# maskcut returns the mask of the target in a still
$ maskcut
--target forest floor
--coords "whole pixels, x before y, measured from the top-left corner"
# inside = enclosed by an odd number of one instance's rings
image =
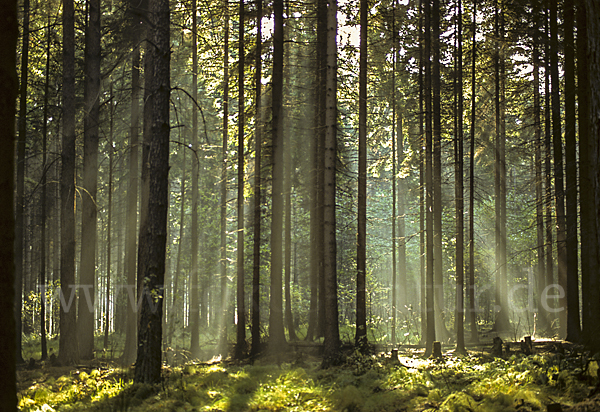
[[[424,359],[421,348],[401,348],[398,359],[392,359],[389,352],[365,355],[348,350],[341,365],[322,370],[319,357],[309,354],[311,350],[304,345],[292,346],[284,355],[258,358],[252,364],[227,361],[191,362],[175,367],[163,367],[163,384],[156,386],[132,384],[133,367],[121,367],[116,362],[99,359],[73,367],[51,366],[50,362],[36,362],[20,367],[18,373],[19,403],[22,411],[330,411],[364,412],[373,411],[557,411],[583,412],[600,411],[598,369],[599,355],[591,356],[580,347],[564,342],[536,342],[533,355],[526,356],[515,350],[496,358],[490,355],[491,344],[470,347],[468,355],[456,356],[453,350],[446,350],[442,359]]]

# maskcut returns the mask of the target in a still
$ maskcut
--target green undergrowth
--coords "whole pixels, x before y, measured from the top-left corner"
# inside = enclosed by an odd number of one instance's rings
[[[266,358],[252,365],[204,364],[188,364],[182,367],[164,369],[164,380],[160,386],[132,384],[132,370],[106,367],[88,370],[45,367],[37,370],[19,372],[19,402],[22,411],[284,411],[345,411],[349,412],[390,411],[544,411],[549,403],[570,405],[585,398],[598,381],[598,361],[581,354],[572,355],[548,354],[527,356],[515,355],[507,359],[495,359],[485,356],[445,357],[441,360],[424,360],[416,356],[401,356],[398,363],[383,355],[367,356],[355,352],[346,357],[345,364],[322,370],[317,359],[306,359],[293,363],[269,364]]]

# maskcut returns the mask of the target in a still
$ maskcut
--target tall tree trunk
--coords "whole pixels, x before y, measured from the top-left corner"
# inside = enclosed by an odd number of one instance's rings
[[[75,137],[75,48],[74,25],[74,11],[73,0],[63,0],[63,78],[62,91],[63,113],[62,163],[61,174],[61,275],[60,279],[61,291],[64,300],[61,304],[60,319],[59,358],[62,364],[68,365],[75,364],[79,359],[79,350],[76,320],[76,311],[73,305],[75,298]]]
[[[595,268],[599,268],[600,244],[600,218],[598,214],[600,209],[600,160],[599,156],[600,142],[600,22],[600,5],[592,0],[586,0],[587,30],[588,64],[584,67],[589,69],[589,76],[590,94],[589,99],[590,105],[589,116],[589,145],[591,156],[591,167],[593,175],[593,186],[596,206],[592,209],[596,212],[595,219],[596,223],[593,227],[596,238],[596,259]],[[590,310],[594,320],[594,327],[589,330],[590,334],[596,337],[590,343],[591,349],[597,352],[600,348],[600,343],[594,331],[598,331],[598,324],[597,320],[600,313],[600,303],[597,298],[600,288],[600,280],[596,269],[589,279],[589,292]]]
[[[262,12],[263,0],[255,0],[257,16],[256,52],[255,107],[255,170],[254,193],[253,265],[252,298],[251,329],[252,342],[251,351],[251,356],[256,356],[260,351],[260,263],[262,202],[261,198],[262,178],[262,67]]]
[[[15,271],[15,294],[14,299],[15,303],[16,345],[16,360],[18,364],[24,363],[22,355],[22,294],[24,274],[24,251],[25,247],[24,240],[24,198],[25,176],[25,162],[27,127],[28,64],[29,60],[29,44],[30,0],[24,0],[23,5],[23,28],[21,62],[18,133],[17,148],[16,181],[15,239],[14,253]]]
[[[362,350],[366,350],[367,346],[366,303],[366,250],[367,186],[367,86],[368,76],[367,72],[368,54],[368,18],[369,10],[367,0],[360,0],[360,47],[359,70],[359,114],[358,159],[358,203],[357,210],[358,214],[357,241],[357,270],[356,285],[357,289],[356,304],[356,324],[355,345]],[[394,302],[392,302],[392,318],[394,323],[396,310]],[[395,343],[395,323],[392,328],[392,342]],[[395,300],[395,286],[392,290],[393,301]],[[393,251],[393,264],[395,267],[395,251]],[[395,188],[395,173],[392,177]],[[391,218],[395,218],[395,207]],[[392,237],[395,247],[394,232]],[[392,194],[395,200],[395,189]],[[395,227],[395,223],[392,219],[392,226]],[[395,273],[393,273],[394,281],[395,283]],[[395,164],[395,158],[391,161]]]
[[[456,314],[457,352],[462,353],[466,352],[464,345],[464,194],[463,171],[463,84],[462,15],[462,1],[459,0],[457,7],[457,30],[458,36],[457,43],[457,61],[456,65],[457,75],[457,83],[455,93],[457,100],[457,115],[455,145],[455,184],[456,218],[456,234],[457,232],[456,249],[457,286],[456,293]]]
[[[283,258],[282,254],[283,214],[283,167],[284,154],[283,140],[284,136],[282,127],[283,123],[282,110],[284,37],[283,6],[283,0],[275,0],[273,5],[274,9],[273,60],[272,93],[272,147],[272,217],[271,240],[271,269],[269,334],[269,350],[275,352],[281,351],[285,343],[284,326],[283,322],[282,271]]]
[[[567,340],[574,342],[579,342],[581,337],[581,331],[579,311],[578,234],[578,205],[577,172],[576,111],[575,98],[576,92],[575,77],[574,8],[573,1],[564,1],[564,19],[565,85],[565,158],[566,168],[565,172],[566,184],[566,247],[567,325]]]
[[[14,270],[15,258],[14,186],[14,152],[15,136],[14,121],[16,113],[15,103],[17,98],[18,88],[18,81],[16,71],[16,63],[18,31],[17,0],[1,0],[0,5],[2,12],[2,24],[0,28],[0,53],[3,57],[0,61],[0,94],[2,98],[0,104],[0,151],[2,158],[0,165],[0,188],[3,194],[0,200],[0,225],[2,229],[0,241],[0,286],[1,295],[0,302],[1,317],[0,326],[3,333],[0,346],[0,384],[2,388],[0,392],[0,409],[7,411],[17,411],[16,358],[20,357],[17,348],[15,317],[14,302],[15,292],[14,288],[15,274]]]
[[[108,190],[108,203],[107,230],[107,239],[106,252],[107,256],[105,310],[105,320],[104,339],[103,346],[104,350],[108,350],[108,345],[110,318],[110,299],[111,277],[111,270],[112,240],[111,236],[112,220],[112,206],[113,178],[113,163],[114,151],[113,142],[114,120],[114,107],[115,103],[113,99],[114,98],[113,89],[113,84],[111,79],[110,88],[110,99],[109,97],[110,109],[109,139],[108,143],[109,165]]]
[[[199,307],[199,284],[198,261],[198,190],[199,170],[198,133],[198,83],[197,79],[198,75],[197,30],[197,0],[192,0],[192,83],[191,87],[192,91],[192,149],[195,155],[192,159],[192,199],[191,212],[192,216],[191,233],[191,264],[190,279],[191,285],[190,308],[190,313],[191,317],[190,322],[190,352],[194,358],[200,356],[199,329],[200,318]]]
[[[40,307],[40,319],[41,361],[48,358],[46,336],[47,332],[46,313],[46,265],[47,261],[46,257],[47,243],[46,229],[47,221],[47,173],[48,169],[47,160],[47,147],[48,131],[47,129],[50,71],[51,37],[50,22],[50,13],[48,9],[48,20],[46,54],[45,80],[44,85],[43,121],[42,130],[42,160],[41,199],[41,227],[40,268],[39,285],[42,296]]]
[[[426,189],[426,298],[427,322],[426,356],[431,355],[433,348],[433,343],[436,339],[434,292],[434,240],[433,203],[433,151],[432,128],[432,96],[431,91],[432,87],[431,42],[431,0],[425,0],[424,12],[425,16],[424,28],[425,32],[425,58],[424,62],[425,70],[425,87],[424,85],[425,97],[426,153],[425,157],[426,171],[426,181],[425,185]]]
[[[419,105],[419,186],[419,224],[420,278],[420,284],[421,300],[420,304],[421,324],[421,344],[425,344],[427,333],[427,310],[426,299],[427,293],[426,282],[426,267],[425,212],[425,180],[426,159],[424,151],[426,144],[425,132],[423,127],[424,117],[424,52],[424,43],[425,39],[424,35],[423,0],[419,0],[419,5]]]
[[[496,0],[495,9],[495,34],[496,38],[495,73],[495,123],[496,127],[495,138],[495,165],[494,169],[495,183],[495,256],[496,265],[495,272],[496,288],[495,292],[496,316],[494,328],[498,331],[508,331],[510,326],[508,312],[507,294],[508,290],[507,285],[506,230],[506,171],[505,148],[505,100],[504,37],[504,10],[500,0]]]
[[[337,287],[336,258],[336,181],[337,125],[337,0],[327,0],[327,48],[326,57],[327,65],[326,76],[325,125],[326,129],[324,145],[323,213],[324,249],[325,317],[326,325],[324,339],[323,366],[338,363],[340,342],[339,336]]]
[[[534,79],[533,83],[534,101],[534,128],[535,140],[534,159],[535,179],[536,201],[536,218],[537,240],[537,287],[538,307],[537,311],[538,317],[539,328],[542,332],[548,329],[547,314],[542,301],[543,292],[546,287],[545,270],[544,223],[544,194],[542,166],[542,161],[541,114],[540,93],[539,89],[540,85],[539,72],[540,64],[539,57],[539,28],[536,23],[534,26],[534,35],[532,41],[533,63],[533,75]],[[539,7],[534,8],[534,16],[539,16]]]
[[[170,21],[169,2],[165,0],[149,0],[150,31],[149,36],[152,44],[151,61],[153,66],[150,90],[146,90],[148,96],[152,95],[152,99],[146,99],[146,104],[151,104],[152,122],[149,135],[145,140],[142,176],[144,190],[149,193],[141,207],[146,210],[142,215],[140,230],[138,266],[138,279],[142,279],[141,297],[142,301],[138,333],[138,350],[134,376],[135,382],[156,384],[161,381],[162,304],[163,299],[167,228],[169,151],[169,136],[170,132],[169,115],[170,71]]]
[[[125,237],[125,263],[127,300],[126,304],[127,320],[125,344],[121,360],[126,364],[132,363],[135,359],[136,355],[137,329],[136,290],[137,250],[139,164],[138,156],[139,150],[140,96],[141,98],[140,68],[141,60],[140,43],[144,36],[147,24],[146,20],[147,0],[143,0],[141,4],[133,0],[129,10],[133,15],[134,25],[132,31],[134,42],[134,47],[131,58],[132,75],[131,119],[129,149],[129,175],[127,205],[127,213]]]
[[[557,246],[558,280],[558,284],[562,289],[562,293],[558,294],[558,303],[560,327],[559,331],[559,335],[564,338],[567,332],[566,322],[567,318],[566,314],[567,304],[566,294],[564,293],[567,289],[566,280],[567,282],[566,263],[567,256],[566,243],[566,226],[565,205],[562,140],[560,100],[559,90],[560,88],[559,79],[558,56],[558,29],[557,4],[558,0],[552,0],[550,3],[550,65],[552,112],[552,128],[553,144],[556,210]]]
[[[550,97],[550,64],[549,53],[550,55],[549,40],[548,8],[546,8],[544,13],[545,21],[545,34],[546,36],[545,47],[545,126],[544,149],[545,163],[544,167],[545,181],[545,202],[546,224],[546,238],[545,242],[546,250],[546,285],[554,284],[553,238],[552,209],[552,173],[551,169],[552,153],[551,139],[552,135]],[[548,324],[551,326],[555,317],[553,310],[548,313]],[[554,302],[546,300],[546,305],[550,308],[554,308]],[[550,329],[548,334],[553,334]]]
[[[227,222],[226,218],[227,214],[227,172],[228,150],[228,131],[229,99],[229,0],[223,0],[225,11],[223,58],[223,107],[222,146],[220,200],[220,270],[221,316],[220,353],[225,354],[227,350],[227,295]]]
[[[237,318],[235,355],[236,359],[242,359],[246,351],[245,330],[245,302],[244,273],[244,168],[245,161],[244,158],[244,126],[245,122],[244,103],[244,70],[245,66],[244,33],[244,0],[240,0],[239,9],[238,42],[238,88],[239,92],[238,105],[238,135],[237,202],[237,292],[236,296],[237,306]]]
[[[597,282],[597,264],[596,214],[595,193],[588,188],[592,188],[595,181],[593,160],[593,140],[591,135],[590,112],[590,89],[587,58],[588,41],[585,0],[579,0],[577,4],[577,65],[578,114],[580,158],[579,178],[580,182],[581,236],[581,266],[582,288],[582,328],[583,342],[590,347],[598,335],[598,329],[597,315],[600,311],[597,296],[593,291],[594,282]]]
[[[469,306],[469,313],[471,333],[471,342],[478,342],[477,322],[475,304],[475,270],[474,266],[475,258],[474,253],[475,249],[474,226],[474,193],[475,144],[476,106],[476,60],[477,8],[477,1],[473,0],[473,7],[472,42],[471,93],[471,114],[470,137],[469,164],[469,279],[468,284]]]
[[[292,150],[292,142],[288,131],[286,141],[284,158],[285,168],[284,186],[285,198],[285,230],[284,241],[285,245],[284,268],[284,288],[285,300],[284,313],[285,325],[288,330],[288,336],[290,341],[297,341],[298,338],[295,332],[295,328],[292,310],[291,283],[291,279],[292,241],[291,237],[292,233],[292,206],[291,202],[292,182],[292,172],[295,168],[293,163],[291,154]]]
[[[80,354],[83,359],[92,359],[94,355],[94,336],[95,326],[94,311],[96,295],[96,270],[97,220],[96,198],[97,188],[99,125],[100,64],[100,0],[88,0],[89,11],[88,22],[86,26],[85,57],[85,96],[83,172],[83,183],[81,236],[80,284],[83,294],[78,301],[78,330],[80,349]]]
[[[444,311],[443,274],[442,259],[442,210],[443,206],[441,184],[441,91],[440,60],[440,0],[432,0],[431,29],[431,54],[432,58],[431,69],[432,104],[432,116],[433,162],[432,166],[433,180],[433,218],[434,288],[435,323],[437,339],[443,340],[450,335],[446,329],[442,315]]]

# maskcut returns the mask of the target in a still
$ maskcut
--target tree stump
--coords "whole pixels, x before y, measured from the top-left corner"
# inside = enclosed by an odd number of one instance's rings
[[[526,356],[531,355],[533,352],[533,346],[531,336],[526,336],[520,343],[521,350]]]
[[[442,358],[442,351],[441,342],[437,341],[434,341],[433,344],[433,350],[432,357],[435,358]]]
[[[393,363],[395,363],[399,362],[398,353],[398,349],[396,348],[391,350],[391,359]]]
[[[503,348],[503,342],[501,338],[496,336],[493,340],[493,344],[491,354],[496,357],[500,357],[502,356]]]

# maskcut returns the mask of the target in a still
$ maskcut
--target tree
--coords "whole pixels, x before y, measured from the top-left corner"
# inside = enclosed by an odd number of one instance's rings
[[[238,66],[238,87],[239,91],[238,106],[238,166],[237,171],[238,175],[237,200],[237,308],[237,317],[235,358],[241,359],[244,355],[246,349],[245,334],[245,304],[244,299],[245,295],[244,280],[244,125],[245,121],[244,104],[244,71],[245,67],[244,34],[244,21],[245,17],[244,8],[244,0],[240,0],[239,11],[238,40],[238,53],[239,57]]]
[[[367,208],[367,72],[368,50],[367,40],[368,26],[368,7],[367,0],[360,0],[360,42],[359,83],[359,120],[358,167],[358,209],[357,254],[357,272],[356,285],[357,289],[356,302],[356,327],[355,344],[360,350],[365,350],[367,346],[366,299],[366,230]],[[396,309],[392,303],[393,317],[394,321]],[[396,222],[392,219],[393,233]],[[393,301],[397,289],[393,288]],[[393,325],[392,332],[395,336],[395,325]],[[395,202],[395,191],[393,194]],[[393,257],[395,266],[395,255]],[[396,342],[393,336],[392,341]],[[395,163],[395,158],[391,161]],[[395,180],[395,175],[391,178]]]
[[[270,297],[269,336],[269,350],[276,352],[281,351],[285,343],[284,326],[283,321],[282,274],[283,257],[282,253],[283,215],[283,154],[283,129],[282,104],[283,82],[283,59],[284,43],[283,0],[275,0],[273,5],[274,13],[272,96],[272,183],[272,209],[271,244],[271,274]]]
[[[85,57],[85,85],[84,98],[85,102],[84,129],[83,180],[81,238],[80,282],[84,292],[78,301],[78,330],[80,350],[80,356],[84,359],[91,359],[94,355],[94,318],[96,270],[97,222],[97,210],[96,203],[98,164],[99,118],[100,72],[100,27],[100,0],[88,0],[89,11],[88,22],[86,26]]]
[[[558,61],[558,45],[557,0],[552,0],[550,3],[550,56],[551,99],[552,121],[552,136],[554,160],[554,169],[555,191],[557,260],[558,272],[558,283],[563,292],[559,294],[558,303],[560,326],[560,336],[565,337],[567,332],[566,317],[567,302],[566,299],[566,253],[566,227],[564,183],[562,140],[559,85]]]
[[[578,212],[577,167],[576,110],[575,99],[576,95],[575,78],[575,63],[574,22],[575,18],[573,2],[568,1],[564,3],[564,16],[565,84],[565,160],[566,168],[565,172],[566,184],[566,265],[567,341],[579,342],[581,329],[579,311],[578,248],[578,232],[577,228]]]
[[[464,220],[463,156],[463,71],[462,28],[462,1],[459,0],[457,7],[457,41],[456,82],[455,96],[457,100],[456,111],[455,159],[455,190],[456,212],[456,230],[457,234],[456,247],[456,269],[457,273],[456,296],[456,318],[457,350],[460,354],[466,352],[464,345]]]
[[[255,172],[254,191],[253,256],[252,306],[251,321],[251,334],[252,338],[251,355],[256,356],[260,351],[260,262],[262,201],[261,197],[262,177],[262,123],[261,119],[262,111],[262,12],[263,0],[256,0],[256,10],[257,14],[256,55],[255,104],[256,119],[255,134]]]
[[[146,209],[142,216],[140,227],[138,265],[138,278],[143,288],[141,289],[142,301],[138,332],[138,350],[134,378],[135,382],[154,384],[160,382],[161,366],[162,314],[163,289],[167,232],[169,145],[170,45],[170,15],[168,0],[149,0],[149,36],[152,44],[150,61],[153,67],[149,90],[147,90],[146,104],[151,104],[152,122],[149,135],[144,137],[144,160],[142,172],[142,184],[148,195],[143,197],[142,209]]]
[[[0,383],[2,387],[0,394],[0,409],[7,411],[17,411],[17,396],[16,373],[17,348],[14,301],[15,263],[14,179],[14,150],[15,136],[14,121],[16,113],[15,103],[19,89],[16,68],[16,49],[18,33],[17,1],[9,0],[1,0],[0,7],[3,11],[0,28],[0,89],[1,93],[0,106],[0,148],[2,155],[2,160],[0,164],[0,188],[3,194],[0,198],[0,226],[2,230],[0,237],[0,290],[2,291],[0,299],[0,309],[3,313],[0,323],[3,333],[0,342]]]
[[[589,119],[589,134],[590,164],[593,177],[593,186],[595,198],[595,205],[593,209],[596,213],[595,220],[596,222],[592,229],[596,237],[596,260],[599,256],[600,234],[599,216],[598,212],[600,204],[600,162],[598,151],[600,144],[600,52],[598,46],[600,42],[600,5],[592,0],[586,0],[587,26],[587,44],[588,50],[586,67],[589,71],[589,78],[590,91],[589,100],[590,104]],[[600,285],[596,269],[588,280],[589,289],[586,293],[590,306],[588,310],[594,318],[594,326],[588,327],[588,337],[597,336],[598,325],[597,318],[600,313],[599,302],[592,297],[598,296]],[[589,341],[590,346],[597,351],[600,346],[597,338]],[[598,268],[598,260],[594,267]]]
[[[476,55],[477,15],[477,1],[473,0],[473,7],[472,41],[471,94],[471,114],[470,137],[469,162],[469,261],[469,279],[468,284],[469,306],[469,313],[471,332],[471,342],[478,342],[477,323],[475,307],[475,263],[474,208],[474,202],[475,192],[474,188],[475,150],[475,135],[476,113]]]
[[[325,299],[325,325],[323,361],[324,366],[334,364],[338,361],[340,343],[339,336],[336,261],[336,186],[337,114],[337,0],[327,0],[327,19],[326,58],[327,63],[326,78],[325,120],[324,161],[323,196],[324,267]]]
[[[21,317],[22,309],[22,290],[24,274],[23,254],[24,250],[24,198],[25,176],[25,162],[27,127],[28,65],[29,59],[30,4],[29,0],[24,0],[23,5],[23,27],[21,61],[19,117],[18,126],[16,179],[15,241],[15,312],[16,334],[16,355],[17,363],[24,363],[21,351],[22,343],[22,321]]]
[[[72,305],[75,298],[75,137],[75,50],[74,23],[74,9],[72,0],[63,0],[63,77],[62,92],[63,126],[61,183],[61,273],[60,277],[61,287],[61,293],[64,299],[61,303],[60,310],[59,360],[64,364],[74,364],[79,360],[79,354],[78,337],[76,327],[76,310]]]
[[[132,0],[129,9],[133,21],[132,26],[133,48],[131,56],[131,110],[129,148],[129,175],[127,205],[127,214],[125,238],[125,268],[127,283],[128,296],[131,301],[127,306],[127,320],[125,345],[122,359],[124,363],[130,363],[134,361],[136,356],[137,328],[137,316],[135,294],[137,259],[138,199],[139,171],[139,131],[141,86],[140,82],[141,48],[140,42],[144,38],[147,24],[146,20],[147,0],[140,2]]]
[[[197,73],[198,69],[197,18],[197,1],[193,0],[192,5],[192,89],[192,146],[195,156],[192,160],[192,202],[191,211],[192,215],[191,234],[191,261],[190,282],[191,286],[190,307],[190,324],[191,328],[190,333],[190,353],[195,357],[199,356],[200,351],[199,334],[200,318],[198,293],[199,295],[198,285],[199,283],[198,262],[198,188],[199,168],[198,145],[198,110],[197,106],[198,102],[198,88]]]
[[[506,142],[505,107],[505,76],[504,9],[501,0],[497,0],[495,7],[495,21],[494,19],[496,41],[495,58],[495,123],[496,127],[494,144],[495,150],[494,171],[495,203],[495,231],[496,289],[495,294],[496,310],[495,331],[507,331],[510,326],[508,314],[508,302],[506,240],[506,161],[505,146]]]

